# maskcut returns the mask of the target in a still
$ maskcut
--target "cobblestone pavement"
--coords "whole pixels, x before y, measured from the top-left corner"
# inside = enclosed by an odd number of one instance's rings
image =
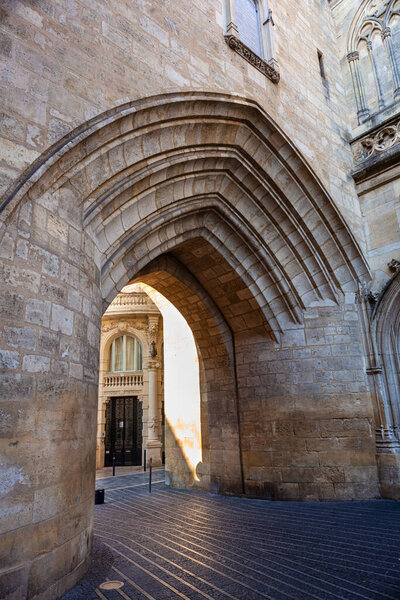
[[[385,501],[330,503],[292,503],[242,499],[167,488],[163,482],[163,472],[159,471],[154,474],[153,492],[149,494],[146,483],[148,475],[142,473],[128,476],[103,479],[96,486],[106,488],[105,505],[96,506],[94,556],[92,570],[74,589],[64,595],[63,600],[122,600],[176,600],[262,599],[279,600],[331,600],[335,599],[368,600],[400,600],[400,503]],[[124,584],[118,589],[103,589],[113,583]]]

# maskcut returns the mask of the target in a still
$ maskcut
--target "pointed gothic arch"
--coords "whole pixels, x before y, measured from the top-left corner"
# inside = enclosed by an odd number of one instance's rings
[[[2,200],[0,239],[6,254],[3,322],[10,330],[23,324],[35,332],[36,348],[7,349],[6,395],[12,399],[11,414],[20,406],[25,437],[17,451],[9,444],[4,462],[10,481],[9,503],[22,506],[18,520],[26,545],[28,572],[32,563],[40,576],[30,578],[31,596],[44,590],[49,572],[61,591],[86,569],[90,544],[96,430],[97,384],[100,321],[102,312],[126,283],[139,277],[169,298],[188,320],[200,349],[202,369],[201,391],[207,431],[204,488],[217,492],[248,493],[264,497],[306,499],[366,497],[376,494],[374,442],[368,431],[345,437],[347,446],[336,447],[334,459],[345,466],[348,479],[338,486],[330,480],[331,466],[325,452],[305,456],[309,430],[301,426],[308,419],[323,423],[338,410],[341,418],[370,420],[370,396],[363,390],[346,388],[338,397],[327,382],[302,380],[303,371],[314,371],[317,359],[304,357],[307,321],[315,314],[338,332],[349,305],[344,303],[370,275],[362,252],[331,197],[296,148],[255,101],[225,94],[184,92],[141,99],[113,109],[80,126],[36,161]],[[45,555],[37,542],[52,520],[72,518],[79,511],[76,527],[68,540],[57,538]],[[368,480],[348,462],[348,444],[357,441],[354,452],[369,468]],[[34,444],[44,444],[52,460],[46,475],[40,466],[41,452],[32,453]],[[68,421],[62,447],[57,443],[57,419]],[[9,552],[10,570],[22,562],[16,547]],[[42,498],[48,499],[52,512],[41,514]],[[60,572],[59,566],[64,551],[72,558]],[[292,450],[287,451],[287,435],[294,437],[297,431]],[[9,528],[15,530],[16,520],[12,516]],[[56,379],[52,374],[56,367],[61,371]],[[327,366],[332,370],[336,363],[333,358]],[[308,468],[307,482],[301,479]]]

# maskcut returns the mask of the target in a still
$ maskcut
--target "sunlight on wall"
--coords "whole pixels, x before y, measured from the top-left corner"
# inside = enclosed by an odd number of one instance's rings
[[[141,289],[146,292],[162,314],[164,330],[164,381],[165,415],[180,449],[195,480],[199,481],[196,471],[196,466],[202,461],[201,443],[199,365],[198,356],[192,331],[184,318],[171,302],[150,286],[140,283]],[[166,451],[168,461],[168,447]]]

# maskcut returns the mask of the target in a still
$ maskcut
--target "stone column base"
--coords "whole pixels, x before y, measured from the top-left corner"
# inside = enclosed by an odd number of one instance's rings
[[[377,454],[377,461],[380,484],[382,497],[387,499],[400,500],[400,449],[398,453],[381,453]]]
[[[162,443],[157,440],[149,440],[146,445],[146,465],[149,465],[150,458],[152,458],[152,466],[162,466]]]

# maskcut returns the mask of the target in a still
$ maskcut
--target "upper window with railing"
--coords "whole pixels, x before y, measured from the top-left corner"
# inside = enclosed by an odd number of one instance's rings
[[[225,30],[225,39],[229,46],[276,84],[279,80],[279,70],[275,55],[273,33],[274,22],[272,16],[272,12],[268,6],[268,0],[224,0],[225,18],[226,25]]]
[[[262,58],[263,54],[261,40],[261,26],[259,16],[259,10],[258,3],[254,0],[236,0],[236,21],[241,41]]]
[[[109,353],[109,372],[141,372],[143,369],[142,344],[136,337],[128,335],[122,335],[113,340]]]

